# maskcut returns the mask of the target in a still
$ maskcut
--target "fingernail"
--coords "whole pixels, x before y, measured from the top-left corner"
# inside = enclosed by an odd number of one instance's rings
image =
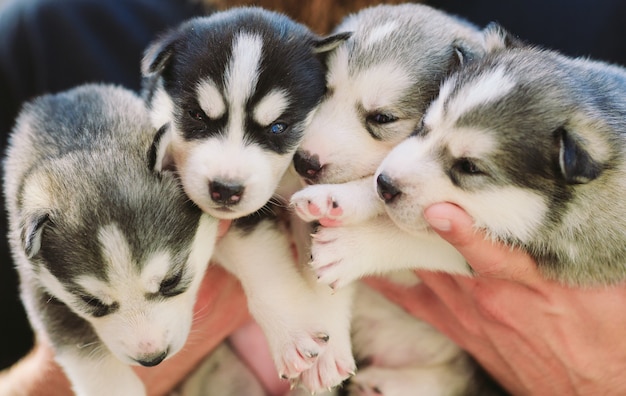
[[[446,232],[451,230],[451,224],[450,220],[441,218],[429,218],[425,219],[427,220],[431,227],[440,231],[446,231]]]

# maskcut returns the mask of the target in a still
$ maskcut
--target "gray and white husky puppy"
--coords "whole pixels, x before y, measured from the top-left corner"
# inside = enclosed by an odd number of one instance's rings
[[[474,219],[477,228],[484,229],[490,237],[527,251],[537,262],[540,271],[548,278],[571,285],[604,285],[622,282],[626,279],[626,132],[626,69],[585,58],[573,59],[554,52],[527,46],[520,46],[491,54],[446,80],[437,99],[427,111],[423,122],[411,137],[396,147],[382,163],[377,172],[377,187],[390,217],[402,228],[413,234],[423,232],[426,226],[422,216],[423,209],[434,202],[452,202],[465,209]]]
[[[217,220],[204,214],[188,200],[172,175],[159,175],[149,168],[148,157],[156,130],[152,127],[143,99],[122,88],[104,85],[86,85],[58,94],[41,96],[23,106],[11,136],[4,165],[6,206],[9,214],[9,240],[21,282],[21,296],[38,339],[53,346],[56,359],[64,370],[77,395],[145,395],[144,387],[129,365],[154,366],[175,354],[184,344],[190,331],[196,294],[212,253],[217,233]]]
[[[293,195],[291,201],[297,213],[305,220],[322,223],[313,237],[311,266],[321,282],[342,290],[364,275],[381,274],[392,275],[398,282],[416,282],[411,273],[391,272],[400,269],[421,268],[468,274],[469,269],[461,255],[450,245],[434,233],[423,232],[418,238],[401,229],[385,214],[384,205],[373,188],[375,171],[390,150],[409,136],[420,123],[425,110],[438,93],[442,79],[502,44],[496,25],[482,30],[467,22],[424,5],[406,4],[398,6],[383,5],[366,9],[347,18],[335,31],[352,31],[352,36],[328,57],[327,94],[317,110],[294,159],[295,168],[311,185]],[[353,324],[353,348],[358,360],[368,361],[367,367],[361,367],[352,381],[351,394],[368,394],[377,390],[385,395],[487,393],[476,381],[474,367],[456,345],[424,323],[413,318],[357,282]]]
[[[290,233],[298,234],[296,219],[284,221],[274,213],[280,210],[280,199],[287,199],[299,185],[296,175],[288,170],[312,114],[326,90],[324,57],[350,35],[345,33],[323,38],[314,35],[309,29],[281,14],[253,7],[237,8],[188,21],[158,38],[145,52],[142,68],[146,83],[145,95],[154,125],[164,132],[157,137],[156,170],[174,170],[188,196],[207,213],[222,219],[235,219],[230,230],[216,248],[216,260],[240,280],[247,295],[250,311],[265,333],[279,373],[283,378],[298,379],[313,392],[339,384],[355,369],[349,342],[349,317],[346,299],[337,299],[328,288],[317,285],[311,272],[294,265]],[[306,224],[300,222],[300,231],[307,236]],[[300,243],[299,257],[308,257]]]

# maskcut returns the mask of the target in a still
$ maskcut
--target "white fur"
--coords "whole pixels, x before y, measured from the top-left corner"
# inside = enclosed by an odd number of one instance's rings
[[[160,127],[170,122],[171,122],[175,107],[171,98],[162,87],[162,82],[159,80],[158,87],[155,91],[151,104],[150,118],[152,125]]]
[[[464,87],[450,99],[451,89],[454,85],[454,78],[446,82],[443,87],[438,98],[433,102],[432,111],[428,112],[424,119],[425,123],[444,126],[449,128],[453,127],[459,118],[477,106],[486,104],[495,101],[509,93],[515,87],[515,81],[508,77],[503,68],[498,68],[484,75],[469,87]]]
[[[196,91],[198,101],[202,109],[209,118],[214,119],[218,119],[222,117],[226,110],[226,106],[224,102],[224,99],[220,91],[215,82],[208,78],[198,84]]]
[[[289,99],[286,91],[279,89],[273,89],[257,104],[253,111],[253,116],[258,125],[267,126],[278,119],[289,106]]]
[[[392,32],[397,28],[397,22],[388,22],[376,27],[372,29],[369,35],[365,40],[365,41],[369,46],[384,39]]]
[[[406,88],[413,84],[408,74],[400,65],[384,62],[355,75],[348,75],[348,54],[344,47],[340,47],[330,60],[328,82],[332,95],[322,102],[308,128],[300,149],[318,156],[321,165],[326,167],[319,183],[330,179],[334,183],[343,182],[373,174],[377,165],[395,144],[407,135],[415,125],[417,121],[402,118],[387,126],[384,140],[375,140],[364,131],[362,110],[368,113],[389,111],[396,108],[395,104]],[[346,158],[350,158],[350,167],[343,164]]]
[[[229,103],[230,112],[229,129],[227,135],[232,142],[241,142],[244,138],[244,120],[245,110],[244,106],[247,100],[253,92],[258,80],[258,70],[262,52],[262,41],[261,37],[242,33],[234,39],[233,46],[232,55],[228,69],[225,71],[226,93]]]
[[[160,285],[170,270],[171,256],[168,251],[161,251],[153,254],[150,259],[149,258],[141,272],[141,285],[150,293],[155,293],[159,291]]]
[[[339,382],[356,368],[352,357],[349,337],[350,307],[350,288],[334,295],[329,288],[307,281],[311,276],[302,276],[293,263],[290,246],[282,236],[284,232],[263,222],[256,227],[264,227],[245,237],[246,244],[242,244],[238,230],[232,230],[218,243],[215,256],[217,261],[235,275],[241,282],[247,297],[250,311],[266,334],[274,360],[280,375],[293,378],[301,374],[303,382],[313,389],[320,389]],[[273,263],[271,270],[261,265],[254,265],[257,261]],[[330,336],[328,343],[319,340],[325,336]],[[258,255],[259,251],[263,252],[262,261]]]
[[[268,152],[257,145],[245,145],[242,140],[237,140],[233,135],[242,136],[243,132],[233,133],[225,137],[216,137],[194,142],[185,142],[181,144],[188,147],[186,157],[180,159],[177,166],[186,192],[192,200],[206,212],[220,218],[237,218],[251,213],[255,211],[271,198],[283,173],[289,164],[289,160],[283,156]],[[245,192],[238,204],[231,209],[227,209],[216,203],[211,199],[208,187],[210,181],[223,180],[237,182],[245,187]]]
[[[113,390],[124,390],[125,393],[131,395],[145,395],[145,387],[130,367],[121,362],[110,354],[104,354],[87,362],[78,354],[68,351],[58,351],[56,359],[63,368],[68,376],[72,381],[73,390],[77,396],[109,396]]]

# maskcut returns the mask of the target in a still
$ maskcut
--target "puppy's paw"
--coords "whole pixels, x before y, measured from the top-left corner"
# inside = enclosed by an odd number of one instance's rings
[[[372,216],[372,207],[359,201],[359,190],[350,185],[340,184],[319,184],[317,185],[309,186],[295,193],[291,198],[291,204],[295,209],[297,215],[303,220],[308,222],[317,221],[322,225],[326,227],[336,227],[341,225],[357,223]]]
[[[282,379],[292,379],[296,378],[303,372],[311,368],[319,360],[319,356],[323,353],[327,345],[329,338],[328,334],[322,331],[317,332],[299,332],[286,337],[289,339],[285,343],[285,339],[279,340],[282,344],[275,353],[274,357],[279,375]]]
[[[312,235],[311,256],[311,260],[309,264],[314,271],[320,283],[328,284],[331,288],[336,289],[342,287],[351,282],[361,277],[358,264],[359,262],[358,255],[359,253],[346,237],[352,231],[348,228],[342,227],[331,228],[321,227]]]
[[[291,199],[291,204],[300,218],[307,222],[317,221],[324,226],[337,226],[341,225],[346,214],[342,206],[339,201],[340,198],[335,185],[313,185],[305,188],[295,193]]]
[[[355,374],[356,366],[349,344],[345,346],[335,345],[329,345],[328,349],[320,356],[315,364],[309,369],[302,373],[299,381],[301,386],[316,394],[320,392],[327,391],[332,388],[339,385],[349,377]]]

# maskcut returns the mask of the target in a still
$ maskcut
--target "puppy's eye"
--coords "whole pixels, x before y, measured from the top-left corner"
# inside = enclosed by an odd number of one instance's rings
[[[475,162],[468,158],[461,158],[457,160],[454,166],[459,172],[470,175],[478,175],[485,173],[477,166]]]
[[[383,113],[375,113],[367,116],[367,121],[370,122],[378,124],[387,124],[393,122],[397,120],[397,118],[392,115]]]
[[[108,305],[104,303],[100,300],[92,296],[82,295],[81,297],[82,301],[86,303],[90,307],[91,313],[94,317],[102,317],[110,313],[117,308],[117,304]]]
[[[269,128],[270,133],[275,134],[280,134],[284,132],[288,127],[286,123],[280,122],[276,122],[272,124],[271,124]]]
[[[188,111],[189,116],[193,119],[197,121],[205,121],[207,117],[203,111],[199,109],[192,109]]]
[[[179,284],[182,278],[182,270],[173,275],[164,279],[161,283],[159,289],[159,293],[167,297],[171,297],[182,293],[182,290],[176,290],[176,288]]]

